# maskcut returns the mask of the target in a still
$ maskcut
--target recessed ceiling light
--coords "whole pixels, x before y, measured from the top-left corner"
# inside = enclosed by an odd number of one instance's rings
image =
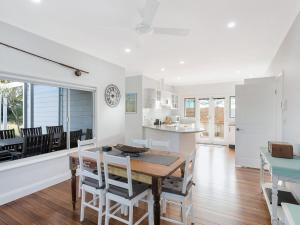
[[[228,23],[227,26],[227,27],[231,29],[236,27],[236,22],[232,21]]]
[[[186,63],[184,61],[180,61],[180,62],[178,63],[182,65]]]
[[[164,72],[165,70],[165,68],[161,68],[161,71]]]
[[[41,3],[41,0],[30,0],[34,3]]]
[[[132,50],[130,48],[126,48],[123,50],[127,53],[130,53]]]
[[[236,71],[237,74],[241,74],[241,71],[239,70]]]
[[[180,75],[179,77],[178,75],[177,80],[180,81],[181,79]]]

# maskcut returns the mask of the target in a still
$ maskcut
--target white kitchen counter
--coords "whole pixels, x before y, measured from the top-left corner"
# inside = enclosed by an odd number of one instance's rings
[[[184,153],[184,154],[192,152],[196,149],[196,136],[205,130],[196,126],[193,124],[189,124],[185,125],[181,124],[177,126],[171,126],[163,125],[159,126],[149,125],[143,125],[143,135],[145,139],[150,139],[160,141],[166,141],[170,143],[168,149],[162,149],[167,150],[173,152]]]
[[[158,130],[171,132],[184,133],[196,133],[205,131],[206,130],[201,128],[194,126],[196,125],[182,125],[182,124],[177,126],[163,125],[158,126],[152,125],[145,125],[142,127],[147,128]]]

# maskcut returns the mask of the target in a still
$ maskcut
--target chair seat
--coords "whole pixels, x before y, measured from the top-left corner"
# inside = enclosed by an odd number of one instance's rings
[[[179,177],[171,176],[168,177],[163,180],[162,189],[162,191],[165,192],[174,194],[178,195],[185,196],[189,193],[190,190],[193,185],[192,181],[191,183],[190,181],[188,185],[187,184],[187,189],[186,193],[182,193],[183,183],[183,178]]]
[[[131,196],[129,196],[128,189],[126,189],[112,185],[109,186],[108,192],[119,196],[130,200],[131,199],[132,199],[145,191],[149,188],[149,185],[143,183],[132,181],[133,195]],[[124,181],[125,179],[123,178],[120,179]]]
[[[85,177],[83,181],[82,180],[82,184],[83,184],[93,187],[97,189],[104,189],[105,187],[105,176],[103,171],[102,174],[102,186],[99,186],[99,184],[98,180],[88,177]],[[121,177],[114,175],[110,175],[110,178],[113,179],[117,180],[121,179]],[[96,174],[97,174],[97,170],[94,170],[93,173]]]
[[[102,186],[100,186],[98,180],[96,180],[92,178],[87,177],[82,181],[82,185],[83,184],[93,187],[97,189],[104,189],[105,187],[104,178],[102,178]]]

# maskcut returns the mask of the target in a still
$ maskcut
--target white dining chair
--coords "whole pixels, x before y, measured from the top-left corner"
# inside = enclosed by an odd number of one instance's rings
[[[162,141],[150,139],[149,141],[150,145],[150,148],[165,150],[169,150],[169,141]]]
[[[82,141],[78,140],[78,151],[82,151],[87,149],[96,148],[96,139],[94,138],[95,139],[86,140]],[[78,197],[81,197],[81,192],[82,182],[80,176],[80,171],[78,171],[79,180],[78,191]]]
[[[164,216],[166,213],[167,203],[178,205],[180,206],[182,214],[181,215],[181,221],[178,221],[169,217],[161,216],[161,219],[169,222],[184,225],[191,224],[188,222],[190,217],[190,223],[194,223],[193,212],[192,194],[193,180],[193,174],[195,161],[196,151],[187,156],[185,163],[184,176],[183,178],[179,177],[171,176],[167,177],[163,182],[161,200],[162,198],[162,211]]]
[[[106,196],[106,206],[105,225],[108,225],[111,218],[115,219],[123,223],[130,225],[136,225],[141,223],[144,219],[148,217],[149,224],[153,225],[153,200],[151,192],[149,185],[133,181],[132,180],[131,169],[130,156],[125,157],[113,156],[106,153],[104,155],[104,168],[106,187],[107,191]],[[126,168],[127,177],[119,180],[114,180],[109,177],[108,168],[111,164]],[[148,211],[144,215],[139,218],[137,222],[133,223],[133,215],[134,205],[140,201],[146,202],[148,206]],[[122,207],[125,206],[129,208],[129,214],[128,221],[120,217],[116,216],[117,211],[122,211]],[[111,201],[117,202],[120,206],[112,212],[110,209]]]
[[[149,146],[149,140],[145,139],[132,139],[130,142],[131,145],[139,147],[144,147],[148,148]]]
[[[105,204],[105,195],[106,191],[105,188],[105,184],[103,174],[101,171],[101,164],[100,151],[94,151],[86,149],[85,151],[81,147],[89,145],[89,146],[93,145],[95,140],[88,140],[86,141],[78,141],[78,146],[79,164],[79,172],[81,183],[81,202],[80,221],[83,222],[85,215],[85,208],[88,207],[98,212],[98,225],[102,225],[103,207]],[[86,166],[84,162],[84,158],[88,158],[94,160],[96,163],[96,170],[92,170],[87,166]],[[89,193],[93,195],[93,199],[86,203],[86,193]],[[98,208],[96,204],[97,199],[98,201]]]

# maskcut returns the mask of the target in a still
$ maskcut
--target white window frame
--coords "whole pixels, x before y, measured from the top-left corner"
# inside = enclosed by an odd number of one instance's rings
[[[70,98],[69,93],[69,89],[73,89],[85,91],[89,91],[93,93],[93,136],[97,137],[96,121],[98,121],[98,117],[96,113],[96,99],[98,88],[95,86],[79,85],[74,83],[61,81],[59,82],[48,79],[42,79],[31,76],[2,71],[0,71],[0,80],[8,80],[21,82],[26,83],[31,83],[39,85],[45,85],[60,88],[66,88],[68,91],[68,117],[70,117],[70,107],[69,100]],[[77,149],[70,149],[70,124],[71,122],[69,118],[68,124],[67,139],[68,140],[67,145],[67,149],[49,153],[30,157],[16,160],[12,161],[4,162],[0,163],[0,172],[3,171],[25,166],[37,163],[39,162],[51,160],[57,158],[63,157],[77,151]]]

